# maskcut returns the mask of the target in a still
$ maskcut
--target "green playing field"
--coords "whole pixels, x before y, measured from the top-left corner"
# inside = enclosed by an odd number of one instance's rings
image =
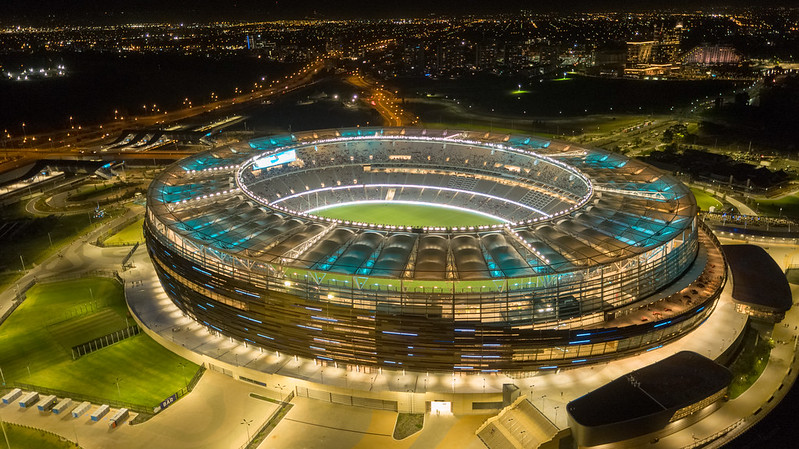
[[[400,203],[395,202],[370,203],[349,203],[318,210],[312,213],[318,216],[340,219],[349,221],[421,227],[428,226],[447,227],[499,224],[503,222],[496,218],[467,210],[433,205]]]
[[[198,367],[164,348],[145,334],[140,334],[73,360],[71,347],[105,335],[133,323],[128,317],[122,287],[116,280],[104,278],[84,278],[73,280],[35,285],[26,292],[27,299],[0,325],[0,366],[7,382],[15,381],[94,396],[152,406],[186,385],[187,380],[193,376]],[[115,383],[119,378],[119,390]]]

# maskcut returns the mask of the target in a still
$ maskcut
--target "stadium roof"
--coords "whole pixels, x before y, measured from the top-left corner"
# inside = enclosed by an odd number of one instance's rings
[[[148,194],[149,207],[167,228],[224,259],[228,255],[322,273],[330,272],[348,275],[398,277],[421,280],[481,280],[519,278],[570,272],[637,256],[667,243],[691,227],[697,211],[692,193],[679,182],[648,165],[614,153],[530,137],[480,132],[395,128],[362,128],[313,131],[270,137],[202,153],[172,165],[154,181]],[[436,200],[476,210],[488,210],[510,222],[502,225],[418,229],[343,221],[312,216],[310,191],[328,201],[354,201],[385,198],[390,189],[395,198],[417,200],[434,194]]]
[[[771,312],[786,312],[792,307],[792,296],[790,287],[785,275],[775,260],[761,247],[753,245],[745,244],[743,245],[723,245],[722,247],[733,275],[733,289],[732,296],[734,301]]]
[[[587,427],[595,427],[621,423],[670,410],[676,411],[710,396],[727,387],[731,383],[732,375],[728,369],[701,355],[688,351],[682,351],[663,360],[625,375],[567,404],[567,411],[576,422]]]

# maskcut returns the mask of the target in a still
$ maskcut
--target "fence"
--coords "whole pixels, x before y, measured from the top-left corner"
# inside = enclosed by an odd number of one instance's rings
[[[129,225],[134,223],[143,217],[143,213],[139,214],[137,213],[115,225],[110,227],[99,235],[94,243],[100,247],[107,247],[128,246],[134,242],[129,243],[125,242],[118,244],[109,245],[104,242],[106,240]]]
[[[153,414],[153,407],[149,407],[141,404],[136,404],[123,401],[104,398],[78,393],[65,391],[41,386],[18,382],[12,382],[10,386],[28,391],[36,391],[44,395],[52,394],[60,398],[68,397],[78,402],[88,401],[94,404],[107,404],[114,408],[126,408],[134,412],[145,414]]]
[[[9,387],[22,389],[26,391],[36,391],[43,395],[54,395],[60,398],[68,397],[77,402],[87,401],[96,404],[107,404],[114,408],[126,408],[143,416],[149,417],[161,410],[160,404],[151,406],[140,404],[131,403],[119,400],[97,397],[80,393],[70,392],[41,386],[18,382],[11,382]],[[193,390],[205,370],[204,364],[197,371],[187,385],[173,395],[177,398],[176,399],[184,396]]]
[[[392,411],[398,411],[398,405],[397,401],[393,401],[369,398],[340,394],[317,390],[309,389],[305,387],[296,387],[296,396],[309,398],[337,404],[362,407],[372,409]]]
[[[260,427],[256,431],[253,435],[251,440],[242,445],[240,449],[255,449],[260,446],[262,442],[266,439],[273,429],[274,430],[282,419],[290,410],[293,406],[291,402],[295,395],[293,391],[287,395],[285,400],[280,402],[280,405]]]
[[[122,261],[121,264],[123,267],[128,268],[128,263],[138,248],[140,244],[141,243],[137,242],[128,253]]]
[[[180,398],[186,395],[192,391],[206,370],[205,366],[203,363],[195,373],[193,377],[189,381],[186,386],[175,393],[176,398]]]
[[[26,294],[27,290],[31,288],[35,284],[35,280],[31,280],[21,286],[18,284],[16,285],[17,291],[14,299],[12,300],[11,305],[8,310],[6,310],[0,318],[0,324],[2,324],[16,309],[26,298]]]
[[[134,325],[111,333],[82,344],[71,347],[73,361],[80,357],[116,343],[132,336],[138,335],[140,332],[138,325],[134,324]]]

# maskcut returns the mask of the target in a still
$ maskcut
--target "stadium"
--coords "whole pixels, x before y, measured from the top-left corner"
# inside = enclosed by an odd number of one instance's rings
[[[221,147],[189,157],[167,168],[150,185],[144,229],[148,250],[166,294],[185,313],[210,331],[262,349],[360,371],[390,368],[424,372],[507,373],[551,370],[602,362],[657,348],[697,327],[711,314],[726,280],[726,264],[717,240],[696,217],[696,202],[689,189],[673,178],[641,162],[613,153],[544,138],[473,131],[411,128],[358,128],[305,131]],[[419,207],[421,221],[407,212]]]

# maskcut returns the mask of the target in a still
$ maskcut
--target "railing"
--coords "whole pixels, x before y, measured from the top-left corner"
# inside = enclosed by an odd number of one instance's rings
[[[138,335],[140,332],[138,325],[134,324],[134,325],[108,334],[85,343],[74,346],[71,348],[73,360],[74,360],[98,350],[106,347],[133,336]]]
[[[260,427],[256,431],[252,436],[250,440],[240,447],[240,449],[257,449],[266,438],[293,406],[291,403],[294,397],[294,393],[292,390],[287,396],[285,400],[280,402],[280,405]]]

